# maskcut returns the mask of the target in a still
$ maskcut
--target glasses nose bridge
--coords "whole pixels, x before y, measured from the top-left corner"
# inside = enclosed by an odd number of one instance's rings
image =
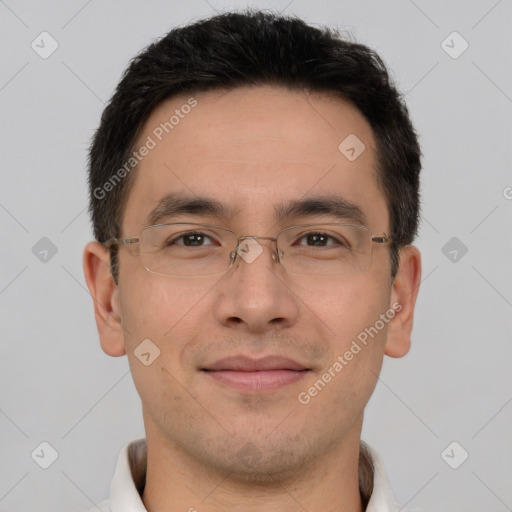
[[[280,251],[277,245],[278,236],[263,236],[247,235],[242,236],[238,236],[237,245],[237,251],[233,251],[240,256],[238,249],[242,241],[250,239],[256,240],[269,240],[275,243],[275,247],[270,246],[272,256],[272,260],[280,262],[281,260],[280,255],[281,257]]]
[[[250,235],[247,235],[243,236],[239,236],[238,238],[239,242],[240,240],[251,239],[265,239],[275,241],[277,241],[277,235],[276,237],[266,236],[258,236]]]

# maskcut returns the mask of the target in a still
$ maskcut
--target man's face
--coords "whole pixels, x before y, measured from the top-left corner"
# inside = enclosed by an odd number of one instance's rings
[[[287,274],[271,255],[272,241],[261,241],[262,253],[251,263],[241,259],[223,276],[184,279],[163,276],[146,272],[138,256],[121,247],[119,285],[116,291],[125,345],[136,387],[140,395],[148,437],[181,451],[205,466],[256,478],[268,478],[307,466],[319,456],[331,452],[344,439],[359,440],[363,410],[375,386],[386,347],[387,323],[356,352],[352,342],[391,308],[392,297],[388,246],[374,244],[371,265],[366,272],[348,277],[314,278]],[[277,221],[275,207],[297,201],[337,197],[360,208],[373,235],[389,232],[389,218],[383,193],[377,182],[375,141],[369,124],[352,105],[326,96],[311,96],[269,86],[196,94],[197,105],[159,142],[153,131],[187,101],[188,97],[168,100],[153,111],[138,139],[137,148],[150,136],[158,143],[138,165],[122,221],[122,237],[137,236],[148,223],[148,216],[167,193],[179,194],[191,199],[204,198],[225,204],[227,215],[220,217],[197,212],[162,218],[157,222],[193,222],[223,225],[242,235],[275,236],[280,229],[299,224],[345,221],[329,213],[304,214]],[[210,371],[221,359],[240,356],[257,361],[270,355],[291,359],[306,370],[293,372],[284,368],[267,378],[246,375],[242,385],[234,373]],[[357,136],[367,148],[353,161],[337,148],[351,133]],[[160,349],[160,356],[146,367],[133,352],[147,338]],[[307,392],[322,377],[325,385],[317,385],[317,392]],[[340,355],[346,363],[332,370]],[[342,357],[352,348],[353,358]],[[331,379],[322,376],[331,369]]]

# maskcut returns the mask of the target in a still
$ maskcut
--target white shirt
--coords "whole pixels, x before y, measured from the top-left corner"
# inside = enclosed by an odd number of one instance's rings
[[[102,512],[147,512],[139,492],[144,487],[146,468],[146,446],[145,439],[143,438],[126,444],[122,449],[119,455],[113,479],[110,488],[110,499],[103,501],[96,506],[86,512],[98,512],[98,508]],[[373,491],[365,512],[413,512],[402,507],[395,502],[382,461],[376,452],[366,444],[371,456],[375,470],[373,477],[374,481]]]

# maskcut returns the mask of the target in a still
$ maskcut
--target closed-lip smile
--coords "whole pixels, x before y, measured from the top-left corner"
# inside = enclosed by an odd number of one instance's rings
[[[223,358],[200,369],[207,375],[221,385],[232,388],[242,392],[251,393],[259,393],[274,390],[302,379],[311,369],[290,358],[272,355],[261,358],[255,358],[242,355]]]

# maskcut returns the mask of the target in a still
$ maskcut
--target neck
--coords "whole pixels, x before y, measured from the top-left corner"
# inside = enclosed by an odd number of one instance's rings
[[[370,455],[366,448],[359,444],[360,431],[356,432],[357,436],[352,439],[346,438],[342,445],[335,447],[323,456],[303,466],[300,472],[263,482],[242,480],[234,472],[230,474],[222,473],[195,460],[183,450],[176,446],[163,443],[161,438],[147,428],[147,467],[144,481],[139,482],[143,501],[148,512],[186,511],[193,512],[222,512],[230,510],[251,510],[255,512],[295,512],[298,506],[308,511],[337,512],[364,512],[373,489],[373,468]],[[145,463],[145,453],[140,459]]]

